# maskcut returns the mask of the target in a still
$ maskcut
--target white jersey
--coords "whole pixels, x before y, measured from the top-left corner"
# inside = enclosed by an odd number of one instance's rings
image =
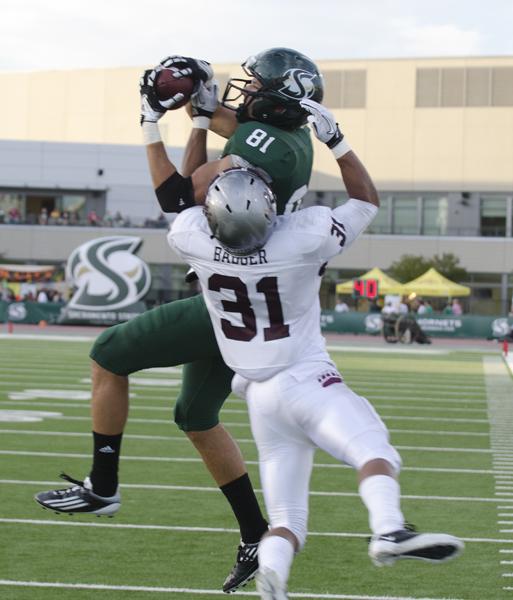
[[[320,328],[319,288],[325,265],[331,258],[347,249],[374,218],[378,208],[367,202],[352,199],[333,210],[326,207],[311,207],[291,214],[278,217],[276,226],[265,247],[251,256],[240,257],[229,254],[212,235],[201,206],[187,209],[177,216],[168,235],[169,244],[196,271],[212,321],[217,341],[224,360],[229,367],[245,379],[256,381],[266,380],[295,363],[306,360],[329,360]]]

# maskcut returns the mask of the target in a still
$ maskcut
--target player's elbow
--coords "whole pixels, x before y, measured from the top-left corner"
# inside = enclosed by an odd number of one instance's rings
[[[185,209],[195,205],[193,186],[191,177],[184,177],[176,171],[158,187],[154,190],[163,213],[178,213]]]

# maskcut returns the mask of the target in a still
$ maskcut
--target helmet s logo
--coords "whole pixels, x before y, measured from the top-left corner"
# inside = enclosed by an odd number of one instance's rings
[[[315,92],[315,85],[313,80],[316,78],[316,74],[303,69],[295,68],[285,71],[283,85],[278,91],[284,95],[292,99],[298,100],[312,97]]]
[[[76,248],[68,259],[66,270],[67,279],[77,288],[68,305],[68,308],[86,310],[115,310],[125,308],[132,305],[144,297],[148,291],[151,281],[149,268],[135,253],[143,241],[139,237],[123,236],[112,236],[89,241]]]

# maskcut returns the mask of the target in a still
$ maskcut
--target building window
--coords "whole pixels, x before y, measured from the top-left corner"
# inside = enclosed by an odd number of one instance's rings
[[[418,197],[393,197],[393,233],[405,235],[418,234],[419,232],[418,205]]]
[[[465,73],[465,69],[461,68],[446,68],[441,70],[442,79],[441,86],[441,106],[446,107],[459,107],[464,105],[464,95]]]
[[[424,196],[422,200],[422,235],[447,235],[448,215],[448,197],[428,197]]]
[[[436,68],[424,68],[420,69],[417,69],[416,78],[416,107],[438,107],[440,103],[440,69]]]
[[[513,106],[513,67],[506,67],[430,68],[419,68],[416,72],[416,107],[460,107]]]
[[[482,195],[480,202],[480,231],[482,236],[488,236],[503,237],[506,235],[507,215],[507,198],[504,196],[492,196]]]
[[[323,103],[330,108],[365,108],[366,104],[366,70],[329,70],[323,72],[325,90]]]
[[[491,89],[492,101],[492,106],[513,106],[513,67],[497,67],[492,69],[492,85]]]
[[[478,67],[476,68],[468,68],[466,71],[466,94],[465,105],[470,107],[485,106],[490,106],[490,85],[491,69]]]
[[[390,211],[391,197],[380,197],[380,207],[376,216],[367,229],[365,233],[383,234],[387,234],[391,233],[390,222]]]

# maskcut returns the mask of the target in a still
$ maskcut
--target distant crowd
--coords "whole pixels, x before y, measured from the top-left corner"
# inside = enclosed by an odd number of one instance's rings
[[[413,313],[424,316],[436,313],[437,314],[459,316],[463,315],[463,308],[459,300],[455,298],[451,300],[440,310],[435,311],[430,301],[416,296],[414,297],[404,297],[395,302],[389,299],[385,301],[381,300],[374,301],[369,303],[369,312],[379,312],[384,315],[404,315],[409,313]],[[334,308],[335,312],[344,313],[353,310],[343,299],[339,299]]]
[[[48,288],[41,288],[37,290],[31,285],[26,287],[26,289],[21,288],[18,294],[11,288],[6,285],[4,286],[0,286],[0,301],[13,302],[30,302],[47,303],[51,302],[58,303],[62,303],[66,302],[66,299],[60,291]]]
[[[89,211],[85,217],[74,211],[61,211],[54,209],[50,211],[43,207],[38,216],[30,214],[27,218],[23,218],[18,208],[13,207],[6,212],[0,208],[0,224],[8,224],[13,225],[22,224],[47,226],[80,226],[117,228],[140,227],[142,225],[133,225],[129,216],[122,215],[118,210],[113,216],[108,210],[102,217],[94,210]],[[162,212],[156,219],[146,219],[141,227],[149,228],[167,228],[169,223]]]

